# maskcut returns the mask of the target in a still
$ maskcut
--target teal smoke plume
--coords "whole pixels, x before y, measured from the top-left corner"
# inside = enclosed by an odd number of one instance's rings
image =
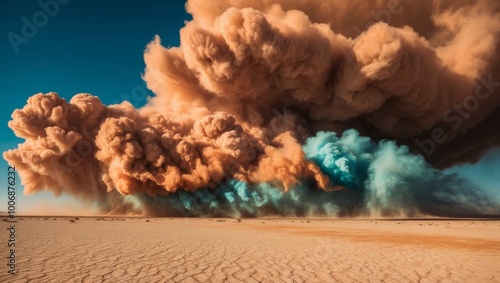
[[[250,185],[242,181],[233,180],[215,189],[205,189],[189,192],[181,190],[174,194],[162,197],[140,196],[139,198],[147,214],[162,216],[169,215],[192,216],[216,216],[247,217],[276,215],[281,216],[331,216],[335,217],[352,216],[410,217],[414,216],[433,215],[456,217],[476,216],[499,213],[499,206],[480,193],[479,187],[455,174],[447,174],[433,168],[420,156],[410,154],[406,146],[399,146],[393,141],[384,140],[376,143],[365,137],[360,136],[356,130],[347,130],[340,136],[333,132],[320,132],[315,136],[309,138],[303,148],[308,159],[317,164],[326,175],[336,184],[343,186],[343,190],[329,192],[315,188],[315,183],[307,179],[285,192],[269,183],[263,183]]]
[[[22,109],[15,110],[8,124],[16,136],[25,140],[16,148],[4,152],[3,156],[18,172],[26,195],[48,190],[56,195],[66,194],[94,204],[105,214],[252,216],[274,215],[383,216],[416,216],[420,215],[477,216],[500,214],[500,205],[488,197],[481,187],[458,176],[436,169],[479,160],[488,150],[499,146],[498,123],[500,116],[500,2],[496,0],[459,1],[451,0],[407,1],[379,0],[375,1],[355,0],[216,0],[187,0],[186,9],[193,17],[179,32],[180,46],[165,48],[158,37],[148,44],[144,53],[145,69],[142,77],[153,94],[147,104],[137,110],[128,102],[107,106],[91,94],[79,93],[68,101],[54,92],[32,95]],[[409,148],[424,153],[426,158],[409,154]]]

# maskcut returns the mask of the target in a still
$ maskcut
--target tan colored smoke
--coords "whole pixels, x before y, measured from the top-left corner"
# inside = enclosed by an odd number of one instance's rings
[[[137,110],[127,103],[106,107],[92,95],[78,94],[68,103],[54,93],[34,95],[23,109],[15,111],[9,125],[18,136],[27,140],[16,149],[5,152],[3,157],[18,168],[27,194],[46,189],[58,194],[65,192],[83,197],[99,195],[115,190],[122,194],[147,193],[151,195],[171,193],[181,189],[192,191],[205,187],[215,187],[231,178],[252,182],[274,182],[286,189],[305,178],[314,179],[320,188],[328,189],[334,186],[315,164],[305,159],[300,145],[317,130],[340,130],[353,127],[374,137],[395,139],[414,147],[413,139],[427,137],[436,126],[445,128],[447,139],[429,159],[439,166],[476,159],[488,148],[500,142],[491,113],[499,113],[500,91],[492,88],[490,97],[457,129],[449,129],[442,116],[473,94],[481,78],[498,79],[500,19],[500,3],[494,0],[466,1],[331,0],[217,1],[191,0],[185,5],[194,18],[180,31],[181,47],[163,48],[158,36],[148,45],[144,55],[146,66],[144,79],[155,94],[149,104]]]
[[[250,182],[276,181],[287,188],[303,178],[314,178],[322,188],[328,186],[328,179],[322,175],[316,165],[306,160],[297,140],[287,132],[276,136],[267,134],[264,129],[238,124],[234,116],[225,112],[218,112],[204,117],[192,125],[184,125],[165,119],[162,115],[146,111],[147,115],[137,111],[128,103],[106,107],[96,97],[86,94],[76,95],[69,103],[54,93],[33,95],[23,109],[16,110],[9,125],[19,137],[27,140],[16,149],[5,152],[4,157],[19,170],[25,187],[25,192],[29,194],[46,188],[57,194],[64,192],[84,197],[98,195],[115,190],[124,195],[137,193],[164,194],[182,189],[192,191],[206,187],[214,187],[231,177]]]

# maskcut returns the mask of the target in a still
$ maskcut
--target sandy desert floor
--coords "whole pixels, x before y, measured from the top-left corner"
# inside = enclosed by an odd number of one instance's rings
[[[1,264],[0,282],[247,282],[500,282],[500,221],[460,220],[346,220],[278,219],[243,219],[240,223],[233,219],[116,218],[41,218],[24,217],[17,222],[17,247],[16,251],[18,274],[14,277],[7,273],[6,263]],[[5,228],[8,224],[1,221],[0,243],[3,247],[1,257],[6,262],[7,235]]]

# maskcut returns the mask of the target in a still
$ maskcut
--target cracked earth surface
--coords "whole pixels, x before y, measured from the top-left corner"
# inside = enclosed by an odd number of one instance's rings
[[[294,219],[245,219],[240,223],[233,219],[115,218],[81,218],[71,223],[69,218],[27,218],[17,222],[17,247],[16,251],[18,274],[14,277],[9,275],[3,262],[0,277],[0,282],[500,282],[500,221],[448,220],[316,220]],[[0,233],[1,245],[7,242],[6,233]],[[2,249],[2,257],[6,263],[6,250]],[[2,222],[2,231],[7,224]]]

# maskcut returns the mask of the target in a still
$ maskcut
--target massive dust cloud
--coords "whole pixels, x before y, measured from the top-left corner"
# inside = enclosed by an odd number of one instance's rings
[[[500,115],[499,67],[500,3],[494,0],[468,1],[434,0],[425,1],[397,0],[338,0],[210,1],[195,0],[186,2],[186,9],[194,18],[180,30],[180,47],[164,48],[158,36],[147,45],[144,55],[146,65],[143,78],[154,95],[144,107],[136,109],[128,102],[107,106],[91,94],[76,94],[69,102],[54,93],[38,94],[31,97],[24,108],[14,111],[9,126],[25,143],[4,153],[4,158],[19,171],[26,195],[46,190],[58,195],[68,194],[90,203],[97,203],[104,213],[123,214],[198,216],[418,216],[422,215],[465,216],[500,213],[499,205],[483,194],[479,185],[440,170],[465,162],[476,162],[486,151],[500,144],[497,122]]]

